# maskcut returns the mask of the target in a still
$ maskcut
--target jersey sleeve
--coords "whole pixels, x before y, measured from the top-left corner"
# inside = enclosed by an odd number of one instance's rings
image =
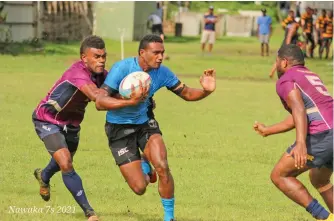
[[[304,13],[303,15],[302,13],[301,19],[306,20],[308,17],[306,13]]]
[[[110,88],[112,91],[117,92],[118,92],[119,88],[119,86],[121,82],[127,73],[123,65],[121,64],[117,64],[112,67],[108,73],[105,80],[103,84],[104,88],[106,86]]]
[[[165,86],[168,90],[172,90],[174,89],[181,83],[177,76],[169,69],[166,67],[162,67],[163,74],[162,72],[161,76],[164,76],[163,86]]]
[[[278,85],[277,83],[276,88],[278,96],[286,102],[288,95],[295,87],[295,82],[294,84],[293,80],[283,80],[285,81],[278,82]]]
[[[281,22],[281,26],[284,28],[286,28],[286,27],[288,23],[288,19],[287,18],[285,19]]]
[[[88,75],[84,69],[80,70],[78,70],[74,72],[69,74],[70,76],[68,80],[76,87],[80,90],[82,86],[89,84],[94,84],[93,82]]]

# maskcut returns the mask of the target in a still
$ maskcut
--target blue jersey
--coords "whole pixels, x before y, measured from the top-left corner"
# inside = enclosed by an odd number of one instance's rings
[[[270,25],[272,24],[272,20],[271,17],[267,16],[261,16],[257,18],[257,23],[259,26],[259,34],[264,35],[270,34]]]
[[[208,22],[210,23],[205,23],[204,27],[204,31],[205,30],[215,31],[215,23],[214,23]],[[204,18],[210,20],[214,20],[218,17],[217,16],[209,14],[207,15],[205,15]]]
[[[144,101],[139,103],[138,105],[126,107],[114,110],[108,110],[106,118],[107,122],[117,124],[143,124],[149,120],[147,114],[148,106],[150,105],[149,98]],[[141,67],[139,66],[137,57],[132,57],[116,62],[112,67],[108,74],[104,84],[116,91],[119,91],[119,86],[122,80],[128,75],[133,72],[138,71],[143,71]],[[156,91],[163,87],[167,87],[167,89],[171,89],[178,85],[180,82],[176,75],[172,72],[165,66],[161,65],[159,69],[153,69],[147,73],[151,76],[151,85],[149,91],[149,97],[152,97]]]

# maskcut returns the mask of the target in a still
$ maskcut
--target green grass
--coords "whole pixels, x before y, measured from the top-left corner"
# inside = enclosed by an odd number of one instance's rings
[[[269,178],[272,168],[286,148],[294,141],[294,132],[266,138],[259,137],[252,129],[252,125],[255,120],[270,124],[283,119],[286,114],[275,92],[274,80],[268,80],[267,76],[274,59],[274,54],[280,43],[279,36],[272,39],[272,56],[263,58],[259,56],[259,44],[255,38],[225,38],[218,40],[212,56],[201,56],[197,39],[179,43],[177,39],[170,37],[166,44],[166,49],[172,60],[164,62],[190,86],[199,87],[198,79],[204,68],[216,67],[219,78],[216,92],[205,100],[194,103],[186,103],[164,89],[158,92],[156,96],[157,107],[156,113],[168,150],[168,159],[176,184],[176,217],[182,221],[238,221],[242,220],[257,221],[312,221],[311,216],[302,208],[293,203],[274,187]],[[42,143],[36,136],[31,119],[31,113],[39,101],[62,73],[78,56],[78,43],[65,45],[47,44],[45,55],[1,56],[0,76],[3,82],[0,91],[1,148],[0,153],[0,221],[24,220],[31,221],[85,220],[81,211],[65,187],[59,174],[52,179],[52,192],[51,201],[47,203],[43,202],[38,194],[38,186],[32,174],[35,168],[45,166],[49,157]],[[80,146],[73,164],[83,180],[85,189],[91,203],[104,221],[161,221],[162,210],[156,184],[150,185],[145,195],[139,198],[129,190],[116,165],[108,148],[103,126],[106,113],[95,111],[94,105],[90,103],[82,128]],[[14,214],[10,212],[10,206],[36,208],[67,206],[75,207],[75,214],[52,213]],[[332,93],[332,61],[307,60],[307,65],[321,76]],[[119,58],[119,42],[107,41],[108,56],[108,68]],[[138,42],[125,44],[125,56],[135,56]],[[312,194],[320,200],[319,196],[309,183],[307,173],[300,177]]]
[[[190,11],[195,12],[200,12],[204,13],[208,11],[209,6],[213,5],[215,9],[215,13],[219,14],[218,9],[226,9],[229,11],[222,13],[225,14],[238,14],[240,9],[241,10],[250,10],[259,11],[263,8],[266,8],[267,12],[268,15],[274,18],[275,18],[277,13],[276,8],[276,2],[262,2],[262,5],[257,5],[252,1],[247,1],[249,2],[243,1],[244,2],[232,1],[215,1],[211,2],[199,1],[192,1],[190,5]],[[177,13],[178,11],[178,7],[177,2],[174,2],[174,4],[168,4],[168,16],[171,17],[172,13]],[[274,19],[273,22],[276,23],[276,20]]]

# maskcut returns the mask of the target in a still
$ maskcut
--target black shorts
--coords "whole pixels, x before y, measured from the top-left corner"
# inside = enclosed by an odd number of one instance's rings
[[[308,156],[307,163],[308,166],[313,168],[315,167],[319,168],[323,166],[333,170],[333,130],[329,130],[315,134],[307,135],[306,143],[307,147],[307,152]],[[296,143],[295,143],[287,149],[287,153],[290,153],[293,148],[295,147]]]
[[[163,31],[162,24],[155,24],[157,25],[152,25],[152,33],[155,34],[159,34],[157,35],[163,34]]]
[[[322,41],[320,31],[317,31],[317,36],[318,42],[317,42],[320,46],[322,43]]]
[[[331,37],[329,38],[323,38],[322,41],[325,45],[333,43],[332,42],[332,38]]]
[[[108,138],[109,148],[110,148],[117,165],[121,166],[122,165],[141,159],[139,148],[143,152],[148,141],[151,135],[156,134],[162,135],[157,121],[151,118],[149,121],[143,124],[138,125],[128,124],[113,124],[106,121],[105,127],[105,131]]]
[[[71,125],[62,126],[49,123],[50,122],[43,121],[36,119],[35,113],[33,116],[33,121],[35,128],[35,130],[40,139],[43,141],[48,152],[52,155],[58,150],[62,148],[68,148],[72,156],[76,152],[79,143],[80,127],[76,127]]]

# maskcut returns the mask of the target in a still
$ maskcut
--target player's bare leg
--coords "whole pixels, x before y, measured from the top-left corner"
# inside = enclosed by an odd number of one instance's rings
[[[88,218],[88,221],[98,221],[98,218],[95,213],[91,206],[90,206],[83,188],[82,181],[78,174],[75,171],[72,164],[72,157],[70,152],[67,147],[63,147],[55,152],[53,155],[53,157],[56,161],[59,166],[62,173],[62,177],[65,185],[84,212],[86,217]]]
[[[135,193],[138,195],[142,195],[144,194],[146,190],[146,186],[148,185],[147,179],[145,178],[145,174],[143,173],[141,164],[141,160],[137,160],[132,162],[122,165],[119,167],[122,174],[129,186],[133,191]]]
[[[50,186],[49,182],[53,175],[60,171],[60,167],[59,166],[53,157],[51,157],[51,159],[47,166],[43,169],[39,168],[35,169],[34,174],[35,178],[36,178],[40,185],[40,194],[43,200],[48,201],[50,200],[51,193],[50,192]],[[75,155],[75,151],[73,152],[71,152],[71,155],[73,161],[73,156]]]
[[[261,43],[261,56],[264,56],[264,43]]]
[[[208,50],[210,54],[211,53],[213,48],[213,44],[209,44]]]
[[[322,59],[322,55],[325,47],[326,47],[326,42],[322,41],[321,44],[320,48],[319,49],[319,55],[320,59]]]
[[[310,168],[297,169],[295,166],[295,162],[294,158],[285,153],[276,165],[273,170],[271,174],[271,180],[285,195],[298,204],[306,208],[313,199],[305,187],[296,177],[309,169]]]
[[[326,49],[326,57],[324,58],[328,59],[330,47],[331,46],[331,42],[329,41],[327,41],[327,43],[325,47]]]
[[[169,221],[174,219],[174,181],[168,165],[167,158],[167,151],[161,135],[159,134],[155,134],[150,136],[149,140],[146,145],[144,152],[147,157],[154,167],[158,175],[159,179],[159,188],[158,186],[159,193],[162,199],[162,203],[164,207],[164,213],[165,211],[164,220]]]
[[[330,181],[331,175],[332,177],[333,172],[332,170],[325,167],[321,167],[323,168],[313,168],[311,169],[309,174],[310,180],[315,189],[317,189],[320,194],[325,202],[329,210],[333,213],[333,186]]]
[[[264,44],[266,45],[266,56],[269,56],[269,44],[268,43]]]
[[[328,218],[329,214],[310,194],[306,188],[296,177],[309,169],[310,168],[306,167],[299,169],[295,167],[295,159],[286,153],[285,152],[279,161],[274,168],[271,174],[271,179],[278,189],[280,189],[285,195],[298,204],[303,207],[316,218],[321,220],[321,219],[325,220]]]
[[[315,46],[315,44],[313,40],[312,39],[311,44],[309,48],[309,54],[312,59],[313,57]]]
[[[205,49],[205,45],[207,44],[203,43],[201,45],[202,53],[204,53]]]

